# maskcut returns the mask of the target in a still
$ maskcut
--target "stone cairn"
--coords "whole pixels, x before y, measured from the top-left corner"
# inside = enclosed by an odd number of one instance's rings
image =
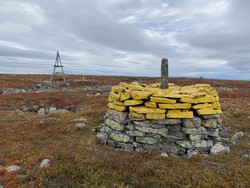
[[[97,135],[97,139],[101,142],[106,144],[111,147],[137,151],[150,150],[161,150],[169,154],[181,156],[186,156],[191,152],[212,154],[218,149],[217,154],[229,152],[229,149],[223,141],[223,137],[226,133],[226,129],[222,125],[222,112],[220,108],[218,93],[208,84],[199,84],[181,87],[170,83],[168,88],[162,89],[159,83],[149,85],[136,82],[132,82],[131,84],[121,83],[117,86],[113,86],[108,99],[108,108],[102,125],[100,131]]]

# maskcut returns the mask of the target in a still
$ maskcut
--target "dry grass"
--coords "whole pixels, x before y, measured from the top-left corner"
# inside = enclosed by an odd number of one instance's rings
[[[187,85],[195,83],[209,83],[216,88],[225,88],[238,89],[230,91],[223,90],[219,93],[224,116],[224,124],[232,134],[237,131],[243,131],[246,135],[231,150],[229,154],[213,157],[197,156],[187,159],[172,157],[161,157],[159,151],[151,152],[130,152],[108,148],[107,146],[96,143],[95,134],[91,131],[91,127],[101,123],[106,110],[107,96],[87,97],[88,91],[68,91],[57,93],[53,92],[41,93],[27,93],[0,95],[0,162],[4,167],[15,164],[23,168],[17,172],[7,173],[4,168],[0,168],[0,183],[5,187],[100,187],[225,187],[250,187],[250,159],[240,157],[243,153],[250,152],[250,129],[249,125],[250,117],[250,82],[195,79],[171,79],[170,81],[180,85]],[[74,80],[82,78],[77,76],[68,76],[67,78],[71,84],[70,88],[77,88],[98,85],[113,85],[123,81],[133,81],[138,80],[147,83],[157,82],[157,78],[108,77],[86,76],[89,82],[74,83]],[[45,75],[0,75],[0,88],[32,88],[37,83],[50,78]],[[62,108],[78,106],[77,111],[64,114],[39,115],[33,112],[22,112],[18,110],[24,106],[28,107],[33,106],[53,106]],[[81,117],[87,118],[87,126],[83,128],[75,128],[73,120]],[[43,158],[49,158],[52,162],[50,168],[38,169],[39,164]],[[24,179],[17,175],[27,174],[28,178]]]

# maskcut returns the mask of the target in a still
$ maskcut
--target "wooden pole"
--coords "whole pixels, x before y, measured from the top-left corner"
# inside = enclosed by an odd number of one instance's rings
[[[167,58],[163,58],[161,62],[161,84],[160,88],[163,89],[169,88],[169,84],[168,79],[169,78],[168,71],[168,60]]]

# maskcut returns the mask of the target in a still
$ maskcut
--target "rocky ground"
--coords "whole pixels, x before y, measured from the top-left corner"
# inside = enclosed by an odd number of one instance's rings
[[[119,150],[115,150],[97,142],[96,139],[95,126],[101,124],[106,111],[107,97],[112,86],[122,82],[129,82],[136,81],[147,84],[159,82],[159,78],[137,77],[111,77],[85,76],[85,80],[81,80],[82,76],[67,76],[68,85],[63,85],[59,77],[54,84],[49,84],[49,75],[0,75],[0,187],[7,187],[248,187],[250,183],[250,130],[249,126],[250,114],[250,82],[244,81],[211,80],[201,79],[173,78],[169,81],[181,86],[199,83],[209,83],[219,93],[223,114],[223,126],[227,128],[230,139],[229,142],[230,152],[224,155],[208,156],[191,153],[189,159],[184,159],[168,155],[159,151],[146,151],[140,152]]]

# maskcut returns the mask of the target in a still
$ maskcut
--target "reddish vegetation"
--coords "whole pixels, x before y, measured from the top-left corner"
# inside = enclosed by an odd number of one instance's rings
[[[122,81],[126,82],[137,81],[147,83],[159,82],[159,78],[90,76],[85,76],[86,82],[73,82],[77,80],[82,80],[82,76],[66,76],[70,85],[65,91],[55,92],[51,91],[38,93],[32,92],[0,95],[0,164],[5,167],[0,168],[0,184],[6,187],[250,187],[250,159],[240,157],[245,153],[250,152],[249,124],[250,118],[250,82],[244,81],[211,80],[201,79],[173,78],[169,81],[181,86],[199,83],[208,83],[219,91],[220,101],[224,114],[223,125],[228,128],[230,135],[238,131],[243,131],[245,135],[235,146],[231,146],[231,152],[222,156],[211,157],[197,156],[187,159],[172,157],[161,157],[159,151],[151,152],[128,152],[120,150],[114,150],[104,145],[96,143],[95,135],[90,128],[101,123],[106,110],[107,96],[101,94],[109,91],[89,90],[76,90],[90,86],[115,85]],[[36,84],[49,80],[49,75],[0,75],[0,89],[23,89],[28,90],[34,88]],[[19,109],[35,106],[40,107],[53,107],[70,109],[71,112],[64,114],[39,115],[34,112],[23,112]],[[87,126],[83,128],[74,127],[74,119],[87,118]],[[43,158],[49,158],[52,162],[50,168],[38,169],[39,164]],[[5,168],[11,165],[21,165],[21,170],[15,172],[7,173]],[[88,94],[101,93],[97,97]],[[25,178],[19,175],[29,175]],[[61,84],[60,89],[65,88]]]

